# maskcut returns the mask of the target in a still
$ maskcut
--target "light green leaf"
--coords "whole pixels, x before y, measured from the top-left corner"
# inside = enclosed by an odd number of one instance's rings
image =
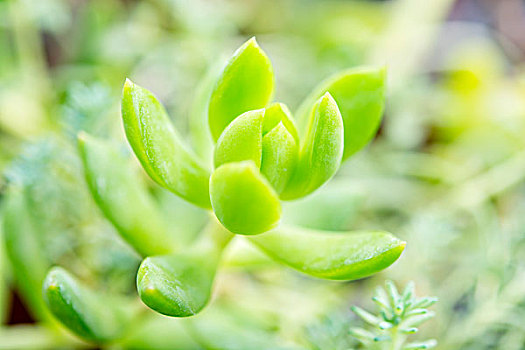
[[[252,161],[225,164],[215,170],[210,179],[210,191],[212,206],[216,216],[223,225],[230,231],[234,233],[248,235],[258,234],[269,230],[275,227],[280,219],[281,207],[277,194]]]
[[[312,192],[318,188],[331,178],[339,168],[343,154],[344,130],[340,112],[336,103],[329,93],[327,93],[318,100],[311,112],[307,132],[301,148],[299,159],[299,163],[287,187],[281,196],[284,199],[294,199],[302,197]]]
[[[140,297],[144,303],[152,309],[164,315],[176,317],[186,317],[194,315],[201,311],[207,304],[210,298],[213,282],[222,252],[233,236],[216,223],[216,229],[211,233],[215,235],[210,241],[207,236],[200,244],[186,251],[174,254],[149,257],[142,262],[137,275],[137,287]]]
[[[226,163],[252,160],[259,169],[262,155],[262,127],[264,115],[264,109],[259,110],[249,111],[244,113],[231,122],[221,135],[217,143],[214,158],[214,163],[216,168]]]
[[[262,155],[261,172],[268,180],[277,193],[281,193],[287,184],[295,168],[298,158],[298,146],[293,136],[287,129],[281,121],[280,123],[276,126],[263,137],[262,144]]]
[[[122,300],[102,295],[98,292],[90,289],[61,267],[54,267],[49,272],[43,283],[43,293],[44,299],[51,313],[63,324],[73,332],[84,339],[99,343],[104,343],[121,337],[129,323],[131,311],[126,311],[126,303]]]
[[[170,121],[164,108],[151,92],[127,80],[123,88],[122,105],[122,115],[127,138],[134,152],[146,171],[157,183],[192,203],[205,208],[210,208],[208,187],[209,183],[209,173],[199,162],[194,154],[187,149]]]
[[[406,243],[396,238],[389,233],[381,231],[327,232],[295,228],[282,227],[260,235],[247,238],[253,243],[274,259],[306,274],[319,278],[335,280],[354,280],[371,275],[389,266],[398,259],[404,249]]]
[[[142,301],[152,309],[164,315],[176,317],[187,317],[197,314],[209,301],[211,289],[216,270],[216,261],[209,256],[179,253],[174,255],[163,255],[146,258],[142,263],[138,272],[137,287]]]
[[[386,68],[382,67],[377,68],[371,67],[360,67],[341,72],[321,83],[299,108],[298,115],[303,118],[302,122],[306,122],[306,117],[311,107],[317,99],[325,93],[330,92],[339,107],[344,123],[344,148],[343,161],[364,147],[374,136],[380,124],[384,109]]]
[[[258,45],[254,37],[245,43],[237,50],[229,61],[215,87],[211,95],[208,111],[208,119],[211,133],[214,139],[217,140],[225,128],[238,116],[246,111],[264,108],[272,98],[274,82],[272,66],[270,60]]]
[[[142,256],[156,255],[169,253],[175,249],[175,242],[167,233],[167,229],[163,219],[159,214],[159,209],[138,176],[134,171],[125,157],[117,151],[113,144],[97,139],[81,132],[78,139],[80,153],[84,167],[84,171],[89,188],[96,202],[106,217],[114,225],[125,240]]]

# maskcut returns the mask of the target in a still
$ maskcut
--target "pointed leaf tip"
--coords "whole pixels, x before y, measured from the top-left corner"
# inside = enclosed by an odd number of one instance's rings
[[[127,304],[124,300],[106,296],[92,290],[63,268],[53,267],[48,273],[43,284],[43,298],[52,314],[63,324],[74,333],[85,339],[99,343],[105,343],[118,338],[125,332],[129,319],[133,314],[126,309]]]
[[[211,95],[208,108],[208,118],[210,130],[215,141],[217,141],[222,132],[230,123],[234,119],[246,111],[264,108],[270,100],[273,93],[274,82],[272,65],[269,59],[264,52],[258,45],[255,38],[251,38],[238,49],[235,52],[224,69]]]

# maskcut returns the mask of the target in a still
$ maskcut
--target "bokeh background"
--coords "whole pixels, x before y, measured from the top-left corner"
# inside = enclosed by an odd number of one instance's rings
[[[135,296],[134,275],[140,261],[102,217],[87,191],[75,147],[75,136],[80,130],[124,142],[119,110],[120,91],[126,76],[152,91],[162,100],[183,136],[191,133],[187,116],[199,105],[200,82],[208,80],[242,42],[254,35],[273,62],[276,76],[276,99],[287,103],[293,111],[317,83],[340,69],[362,65],[388,65],[388,95],[384,120],[375,141],[345,164],[332,182],[310,197],[285,208],[285,220],[310,227],[337,230],[378,228],[388,230],[408,242],[405,253],[392,267],[368,279],[343,284],[314,280],[273,264],[239,241],[223,263],[213,303],[200,315],[187,321],[147,315],[129,338],[114,348],[229,349],[274,349],[287,346],[311,349],[357,349],[358,343],[348,335],[348,329],[359,323],[349,310],[350,304],[370,308],[373,289],[389,278],[401,286],[414,280],[418,294],[437,296],[436,317],[421,328],[421,337],[437,338],[439,349],[525,349],[525,0],[395,0],[391,1],[269,0],[0,0],[0,150],[1,192],[11,184],[25,185],[31,198],[31,215],[39,226],[39,234],[18,262],[0,249],[0,349],[91,348],[65,331],[45,325],[39,291],[23,281],[38,281],[52,263],[65,266],[82,279],[107,292]],[[151,190],[189,242],[199,233],[202,213],[152,185]]]

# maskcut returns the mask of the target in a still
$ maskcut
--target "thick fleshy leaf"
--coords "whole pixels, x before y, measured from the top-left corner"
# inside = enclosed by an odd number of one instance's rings
[[[298,146],[293,136],[288,131],[282,122],[281,122],[265,135],[262,141],[262,155],[261,172],[268,180],[277,193],[281,193],[287,184],[292,174],[298,159]]]
[[[177,254],[175,255],[163,255],[146,258],[142,263],[139,270],[137,283],[139,294],[143,302],[155,311],[168,316],[179,317],[185,317],[197,314],[209,301],[211,288],[216,270],[216,261],[212,257],[193,254]]]
[[[350,69],[337,74],[320,84],[301,106],[298,113],[304,123],[311,107],[319,97],[328,92],[332,95],[340,109],[344,124],[344,148],[343,161],[364,147],[374,136],[380,124],[384,109],[386,76],[386,67],[366,67]]]
[[[112,144],[81,133],[78,138],[80,154],[84,165],[84,171],[89,188],[96,202],[104,214],[113,224],[125,240],[142,256],[165,254],[171,252],[175,247],[175,242],[167,233],[167,228],[162,218],[159,214],[159,209],[138,176],[134,171],[127,160]]]
[[[47,320],[50,316],[42,298],[41,289],[42,283],[49,267],[50,263],[43,253],[41,247],[41,243],[38,238],[39,234],[35,227],[33,220],[28,210],[26,197],[23,189],[12,187],[7,193],[3,202],[3,226],[6,254],[11,266],[17,287],[29,307],[30,312],[36,319],[43,320]]]
[[[328,92],[320,98],[314,106],[311,112],[306,135],[301,147],[299,163],[287,187],[281,196],[284,199],[294,199],[302,197],[312,192],[318,188],[331,178],[339,168],[343,154],[344,132],[343,122],[338,107],[336,103]]]
[[[208,119],[211,133],[214,139],[217,140],[225,128],[238,116],[247,111],[263,108],[267,105],[272,96],[274,83],[272,66],[270,61],[266,55],[258,45],[254,37],[242,45],[234,54],[226,66],[211,95],[208,111]]]
[[[335,280],[354,280],[371,275],[389,266],[398,259],[404,249],[406,243],[396,238],[389,233],[380,231],[330,232],[310,230],[302,228],[292,228],[284,227],[257,236],[249,237],[249,240],[274,259],[306,274],[319,278]]]
[[[122,336],[126,329],[132,312],[126,307],[127,303],[114,297],[105,296],[89,288],[64,269],[59,267],[54,267],[49,272],[43,284],[43,293],[44,299],[50,311],[60,322],[77,335],[85,339],[99,343],[107,342]]]
[[[151,178],[164,187],[192,203],[205,208],[210,208],[208,187],[209,183],[209,173],[199,162],[196,156],[186,148],[168,117],[164,108],[151,92],[127,80],[123,88],[122,105],[122,115],[127,138],[134,152],[144,168]]]
[[[234,119],[228,126],[221,135],[217,143],[214,156],[214,163],[216,168],[226,163],[250,160],[254,162],[258,168],[260,167],[262,155],[262,127],[264,115],[264,109],[249,111]]]
[[[277,194],[265,177],[260,174],[259,170],[251,160],[242,162],[225,164],[215,170],[210,179],[210,193],[213,210],[221,223],[230,231],[234,233],[248,235],[258,234],[269,230],[275,227],[280,220],[281,208]]]
[[[201,311],[207,304],[210,298],[213,283],[221,253],[233,236],[217,224],[216,230],[212,232],[215,236],[210,240],[205,240],[199,245],[187,251],[169,255],[163,255],[146,258],[140,266],[137,277],[137,287],[140,297],[145,304],[154,310],[164,315],[176,317],[186,317],[194,315]]]

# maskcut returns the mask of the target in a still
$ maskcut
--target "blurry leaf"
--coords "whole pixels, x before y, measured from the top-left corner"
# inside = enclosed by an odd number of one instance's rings
[[[83,178],[82,163],[78,153],[78,149],[55,134],[53,138],[49,138],[32,143],[25,147],[23,152],[10,166],[6,174],[12,187],[23,189],[25,211],[30,219],[30,228],[34,234],[39,255],[54,263],[69,265],[73,259],[76,263],[72,268],[89,279],[88,275],[96,275],[112,290],[127,290],[133,273],[139,263],[137,255],[116,233],[112,226],[100,216],[100,211],[95,204]],[[49,265],[43,264],[44,268],[41,279],[45,277]],[[40,268],[32,269],[35,274]]]
[[[206,208],[210,208],[208,188],[209,174],[198,161],[196,156],[186,149],[170,121],[165,110],[157,99],[147,90],[127,80],[124,86],[122,101],[122,115],[127,138],[137,157],[148,174],[159,184],[185,199],[199,206]]]
[[[201,346],[195,342],[187,330],[187,320],[179,319],[170,319],[155,313],[150,313],[151,315],[142,322],[139,327],[134,328],[132,334],[127,333],[125,339],[119,341],[119,345],[125,349],[148,350],[158,350],[162,349],[167,350],[179,349],[190,350],[202,350]]]
[[[351,335],[351,329],[349,329],[351,318],[347,310],[339,310],[338,312],[330,313],[314,323],[307,326],[305,330],[307,340],[312,345],[315,350],[333,349],[334,350],[347,350],[356,348],[357,342]]]
[[[282,199],[295,199],[306,195],[312,192],[329,180],[336,172],[340,165],[343,152],[343,141],[344,135],[343,122],[337,105],[328,92],[323,97],[319,99],[313,107],[311,112],[306,135],[301,147],[299,160],[299,164],[296,168],[294,173],[282,195]]]
[[[228,243],[232,236],[217,224],[217,229],[211,233],[216,235],[212,238],[206,237],[196,246],[189,250],[174,254],[149,257],[144,260],[139,269],[137,279],[137,287],[140,297],[144,303],[152,309],[164,315],[176,317],[186,317],[194,315],[201,311],[207,304],[210,298],[211,291],[219,260],[223,250]]]
[[[61,267],[54,267],[48,273],[43,285],[43,295],[48,308],[57,319],[69,329],[80,337],[91,341],[104,343],[121,337],[130,323],[131,310],[126,310],[124,301],[111,297],[102,295],[98,292],[90,289]]]
[[[271,62],[259,46],[254,37],[245,43],[235,52],[225,68],[211,95],[208,113],[208,117],[211,133],[214,139],[217,141],[222,132],[231,121],[244,112],[265,107],[272,97],[274,83]]]
[[[234,233],[248,235],[258,234],[269,230],[276,226],[280,218],[281,208],[278,196],[268,182],[261,174],[253,162],[249,161],[235,163],[228,163],[215,170],[211,177],[210,184],[210,192],[213,209],[220,222],[230,231]]]
[[[175,243],[172,238],[167,235],[167,228],[162,218],[159,214],[159,210],[138,176],[134,172],[129,163],[115,148],[113,144],[92,137],[82,132],[79,136],[79,148],[84,167],[85,176],[93,197],[104,214],[115,226],[124,239],[139,253],[144,256],[168,253],[174,249]]]
[[[380,68],[360,68],[352,69],[339,73],[323,82],[314,91],[303,103],[299,110],[298,115],[304,123],[309,109],[319,97],[328,92],[332,95],[338,106],[341,113],[344,125],[344,146],[343,161],[364,147],[374,136],[380,124],[384,108],[386,68]]]
[[[49,316],[46,308],[44,304],[40,290],[48,268],[50,264],[48,260],[44,255],[31,217],[28,211],[23,189],[11,187],[4,202],[3,211],[3,227],[7,257],[9,258],[13,271],[17,286],[29,308],[33,316],[41,320],[46,320]]]
[[[214,157],[214,165],[217,168],[226,163],[252,160],[258,169],[260,167],[262,154],[262,129],[264,113],[263,109],[260,110],[250,111],[244,113],[232,121],[223,132],[217,142]]]
[[[302,348],[291,345],[283,344],[282,339],[277,338],[274,333],[245,322],[241,319],[234,316],[235,312],[226,308],[215,307],[207,310],[197,317],[189,320],[189,329],[196,340],[206,349],[251,350],[265,350],[269,349],[278,350],[298,350]]]
[[[19,324],[15,325],[11,325],[8,327],[0,328],[0,350],[26,349],[38,350],[68,349],[85,347],[86,346],[85,342],[75,339],[72,337],[57,337],[56,333],[51,332],[48,326],[40,324]]]
[[[362,191],[353,189],[345,184],[332,181],[329,184],[309,196],[290,202],[283,203],[283,222],[313,229],[333,231],[347,231],[352,228],[360,213],[364,202],[365,196]]]
[[[77,133],[81,131],[89,132],[98,135],[107,135],[109,130],[111,130],[109,123],[113,118],[106,117],[112,103],[112,99],[111,92],[107,86],[99,83],[85,85],[79,82],[74,82],[68,87],[66,100],[62,108],[63,120],[64,126],[66,130],[72,137],[76,137]]]
[[[437,341],[433,339],[422,342],[418,342],[406,344],[402,349],[403,350],[407,350],[426,349],[430,349],[434,348],[437,344]]]
[[[274,259],[306,274],[320,278],[336,280],[354,280],[371,275],[389,266],[396,261],[403,251],[406,243],[385,232],[380,231],[330,232],[317,231],[298,228],[279,228],[269,232],[248,238],[253,243]]]
[[[210,133],[210,129],[206,126],[208,122],[208,107],[210,98],[218,77],[221,72],[222,67],[215,63],[208,71],[197,87],[196,90],[194,99],[191,105],[189,123],[189,129],[192,139],[192,143],[197,154],[208,164],[211,160],[213,155],[214,145],[214,141]]]

